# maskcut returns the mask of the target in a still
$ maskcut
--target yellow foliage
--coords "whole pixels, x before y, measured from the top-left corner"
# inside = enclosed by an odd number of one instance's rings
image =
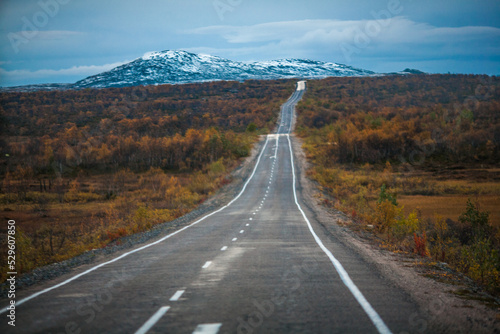
[[[397,238],[402,239],[408,236],[412,235],[419,230],[420,224],[416,211],[412,211],[406,218],[403,214],[398,220],[397,218],[395,223],[392,227],[392,234]]]
[[[374,217],[376,226],[380,231],[385,232],[390,232],[393,226],[401,215],[402,209],[394,205],[389,201],[385,200],[377,204]]]

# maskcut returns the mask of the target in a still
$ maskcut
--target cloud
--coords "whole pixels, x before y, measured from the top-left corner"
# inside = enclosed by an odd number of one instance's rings
[[[500,29],[495,27],[479,26],[447,27],[438,27],[425,23],[416,22],[401,16],[379,19],[375,18],[368,20],[307,20],[274,22],[245,26],[212,26],[193,29],[185,32],[189,34],[220,36],[227,44],[226,50],[244,48],[248,51],[253,50],[253,55],[263,51],[263,55],[272,54],[300,54],[309,53],[311,58],[323,58],[322,60],[338,61],[350,63],[357,57],[371,57],[375,56],[398,57],[413,57],[418,56],[420,60],[435,58],[453,58],[477,55],[495,57],[499,54],[500,36]]]
[[[42,83],[72,83],[80,79],[106,71],[108,71],[116,67],[124,64],[129,61],[124,62],[119,62],[110,64],[100,65],[78,66],[74,66],[70,68],[56,70],[52,69],[42,69],[34,71],[24,70],[10,70],[10,71],[0,68],[0,86],[10,86],[22,84],[23,82]],[[47,79],[53,80],[55,81],[47,81]]]
[[[490,36],[500,37],[500,29],[495,27],[476,26],[454,27],[437,27],[424,23],[415,22],[403,17],[394,17],[385,19],[359,20],[304,20],[266,23],[249,26],[211,26],[188,30],[184,33],[204,35],[216,35],[220,36],[230,43],[238,44],[249,43],[258,43],[276,41],[301,41],[305,39],[314,40],[321,42],[347,42],[352,40],[360,33],[367,35],[370,39],[384,40],[391,43],[408,42],[421,42],[432,38],[432,40],[444,41],[451,37],[455,39],[466,40]]]

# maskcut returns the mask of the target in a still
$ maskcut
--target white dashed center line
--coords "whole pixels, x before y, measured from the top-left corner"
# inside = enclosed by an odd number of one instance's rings
[[[202,267],[203,269],[207,269],[212,263],[211,261],[207,261]]]
[[[244,230],[240,230],[239,234],[240,232],[240,234],[244,233]]]
[[[238,240],[236,239],[238,238],[233,238],[232,240],[233,242]]]
[[[229,248],[227,246],[223,246],[221,249],[221,251],[225,251]]]
[[[193,333],[194,334],[217,334],[222,324],[218,323],[214,324],[202,324],[198,325]]]
[[[163,306],[150,318],[146,321],[143,326],[136,331],[135,334],[144,334],[148,332],[169,309],[171,307],[167,306]]]
[[[186,290],[178,290],[170,299],[170,301],[178,301],[179,299],[185,291]]]

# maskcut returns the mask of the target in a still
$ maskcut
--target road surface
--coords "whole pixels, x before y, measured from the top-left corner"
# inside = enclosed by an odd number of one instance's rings
[[[47,284],[18,291],[15,329],[7,325],[6,300],[2,302],[1,333],[382,333],[410,331],[410,324],[418,311],[408,296],[383,277],[373,266],[329,234],[315,221],[314,213],[304,205],[293,161],[292,146],[288,135],[292,125],[294,106],[304,93],[305,83],[299,83],[292,97],[283,105],[279,128],[276,134],[269,135],[260,153],[254,170],[240,194],[227,205],[190,225],[153,243],[139,246],[104,262],[80,268]]]

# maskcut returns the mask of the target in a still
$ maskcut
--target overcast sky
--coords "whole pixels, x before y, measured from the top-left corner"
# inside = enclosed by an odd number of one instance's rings
[[[62,0],[0,0],[0,86],[7,86],[38,83],[73,82],[135,59],[150,51],[179,50],[210,54],[241,61],[267,60],[285,58],[303,58],[341,63],[378,72],[398,71],[408,67],[434,73],[475,73],[500,75],[500,0],[344,0]]]

